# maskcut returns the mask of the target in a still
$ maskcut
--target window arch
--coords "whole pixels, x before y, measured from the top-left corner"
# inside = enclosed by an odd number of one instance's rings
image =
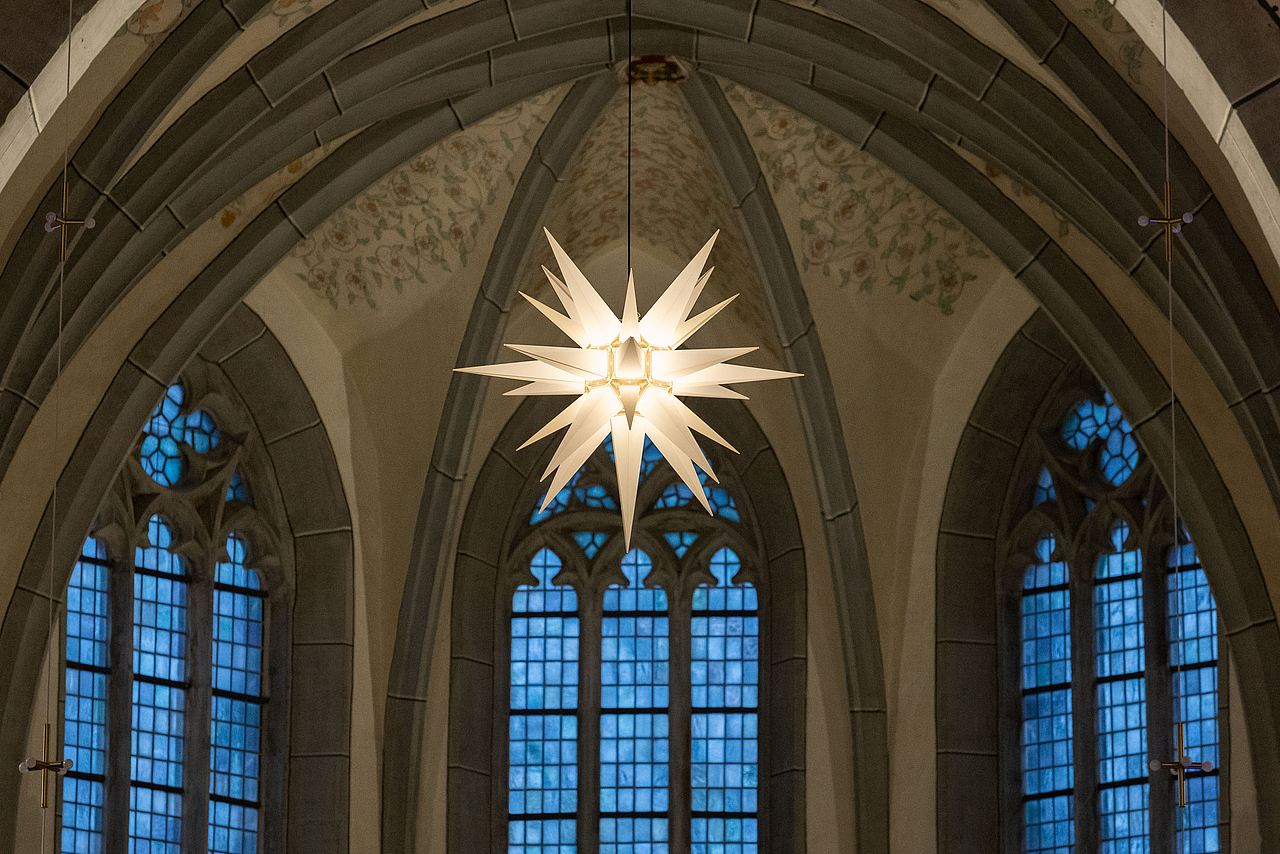
[[[1017,850],[1033,854],[1072,852],[1222,851],[1221,820],[1220,671],[1216,606],[1194,549],[1184,529],[1173,544],[1172,505],[1132,435],[1133,430],[1109,394],[1088,382],[1060,387],[1042,411],[1043,422],[1024,448],[1020,514],[1012,516],[1005,540],[1006,644],[1000,653],[1017,664],[1005,667],[1005,708],[1017,725],[1006,728],[1002,746],[1007,778],[1022,781],[1005,796]],[[1149,762],[1174,759],[1180,738],[1191,760],[1212,762],[1212,771],[1187,775],[1187,806],[1180,806],[1171,775]]]
[[[651,444],[645,448],[638,502],[649,509],[638,520],[633,548],[623,554],[617,494],[611,450],[607,442],[543,510],[535,511],[512,549],[517,556],[537,547],[529,561],[510,561],[506,573],[519,582],[511,598],[509,685],[508,723],[507,832],[508,852],[540,852],[584,844],[606,854],[660,854],[683,836],[694,852],[716,850],[732,854],[752,854],[759,849],[759,624],[756,576],[743,568],[757,561],[730,489],[710,483],[715,515],[708,517]]]
[[[655,451],[648,448],[636,505],[640,508],[629,551],[623,546],[611,449],[603,445],[543,511],[538,461],[527,457],[501,526],[501,551],[489,570],[481,564],[478,531],[495,495],[491,474],[508,466],[505,445],[515,448],[525,406],[506,428],[477,483],[464,524],[455,579],[449,835],[451,849],[508,852],[629,852],[803,850],[803,555],[798,542],[775,556],[763,553],[757,507],[783,531],[795,522],[784,484],[760,505],[758,487],[777,462],[744,410],[735,411],[747,465],[735,470],[732,458],[712,457],[721,483],[708,485],[715,515],[708,515]],[[494,711],[485,751],[460,718],[486,706]],[[487,601],[491,633],[484,643],[470,630]],[[493,693],[491,705],[477,696],[476,667],[481,666]],[[462,831],[482,816],[493,832],[480,841]],[[784,611],[771,610],[771,585],[787,585]],[[477,597],[488,577],[490,598]]]
[[[279,570],[278,541],[272,522],[251,500],[243,431],[223,431],[216,413],[194,405],[188,379],[171,385],[146,422],[140,438],[70,576],[63,640],[64,663],[62,736],[66,755],[76,763],[64,778],[60,794],[60,850],[67,853],[125,851],[149,854],[205,849],[212,854],[242,854],[266,849],[259,833],[263,786],[262,767],[283,764],[278,748],[284,739],[264,740],[264,731],[285,729],[285,698],[273,703],[269,686],[285,684],[279,674],[271,674],[264,653],[275,627],[268,597],[285,603],[292,597]],[[206,390],[204,396],[234,424],[248,422],[225,397]],[[283,608],[278,630],[287,634]]]

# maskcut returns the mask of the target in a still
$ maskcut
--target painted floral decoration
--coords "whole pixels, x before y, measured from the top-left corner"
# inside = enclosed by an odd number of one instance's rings
[[[659,82],[652,85],[639,84],[632,86],[632,233],[669,250],[676,259],[692,257],[716,228],[723,230],[709,259],[717,270],[707,285],[707,298],[717,301],[737,292],[741,295],[727,310],[755,329],[773,330],[753,260],[709,146],[677,83]],[[610,241],[625,239],[627,232],[627,91],[623,86],[605,108],[573,160],[564,178],[561,201],[549,207],[545,224],[574,258],[586,259]],[[535,242],[524,270],[521,290],[550,298],[540,266],[553,264],[549,247],[541,240]],[[775,341],[770,335],[758,343],[778,355]],[[641,300],[648,298],[648,288],[660,283],[638,282]]]
[[[976,279],[973,262],[990,257],[980,242],[936,203],[877,160],[835,134],[762,95],[728,82],[722,82],[726,95],[745,127],[774,194],[789,193],[799,203],[800,262],[803,272],[815,271],[845,287],[852,286],[867,294],[879,287],[889,287],[950,316],[967,283]]]
[[[1095,22],[1105,39],[1111,42],[1116,53],[1116,60],[1133,83],[1141,83],[1141,72],[1144,62],[1145,44],[1120,13],[1117,13],[1113,0],[1091,0],[1078,8],[1084,20]]]
[[[332,215],[292,251],[291,255],[307,267],[297,275],[316,293],[325,297],[333,308],[360,303],[377,308],[376,295],[387,286],[401,293],[406,285],[425,284],[433,271],[453,273],[467,267],[478,233],[499,193],[515,185],[516,174],[565,88],[560,87],[542,93],[455,134],[400,166]]]
[[[162,38],[178,24],[185,15],[187,10],[195,4],[195,0],[148,0],[137,9],[125,24],[123,31],[141,38],[149,45]]]

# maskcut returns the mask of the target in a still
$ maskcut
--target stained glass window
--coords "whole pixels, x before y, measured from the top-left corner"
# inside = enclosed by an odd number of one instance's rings
[[[129,852],[139,854],[179,854],[181,839],[183,772],[183,733],[186,693],[187,585],[184,559],[170,551],[172,536],[169,526],[158,516],[151,517],[148,527],[149,546],[136,548],[134,578],[132,725],[130,775]]]
[[[1144,619],[1142,598],[1141,553],[1124,549],[1129,527],[1121,521],[1112,527],[1112,553],[1101,556],[1097,562],[1094,595],[1094,615],[1097,692],[1097,719],[1101,823],[1101,850],[1105,854],[1146,850],[1148,830],[1147,808],[1148,788]]]
[[[1052,477],[1047,468],[1043,468],[1037,481],[1034,503],[1038,505],[1047,501],[1055,500],[1057,497]]]
[[[758,854],[758,746],[759,620],[756,590],[749,584],[734,586],[733,579],[741,566],[737,553],[723,547],[713,556],[710,567],[717,580],[715,587],[701,586],[694,591],[691,623],[692,751],[692,854]]]
[[[541,510],[541,501],[530,517],[530,524],[538,524],[568,509],[573,505],[602,509],[616,509],[618,505],[615,499],[603,484],[586,482],[583,477],[585,471],[578,471],[558,493],[545,510]]]
[[[678,557],[683,558],[691,546],[696,542],[697,534],[689,532],[669,532],[663,535],[666,540]]]
[[[1113,485],[1120,485],[1134,472],[1139,460],[1139,450],[1129,422],[1125,419],[1109,393],[1104,393],[1102,405],[1090,400],[1081,401],[1067,416],[1062,426],[1062,436],[1069,446],[1081,451],[1096,441],[1101,442],[1099,461],[1103,476]]]
[[[583,550],[588,558],[594,558],[598,551],[608,541],[608,534],[601,532],[578,532],[574,534],[574,539]]]
[[[179,483],[186,471],[186,465],[179,444],[185,444],[201,455],[219,446],[221,436],[212,416],[203,410],[195,410],[183,418],[180,413],[184,400],[184,391],[181,384],[174,384],[168,388],[164,397],[153,411],[144,428],[144,436],[140,450],[140,461],[144,471],[160,485],[170,487]]]
[[[1162,539],[1168,520],[1156,518],[1151,531],[1137,529],[1145,520],[1115,520],[1115,487],[1134,483],[1160,497],[1160,486],[1149,463],[1139,451],[1130,426],[1109,394],[1098,404],[1091,397],[1069,409],[1058,428],[1068,451],[1055,441],[1039,441],[1045,455],[1059,454],[1054,470],[1081,473],[1055,482],[1048,465],[1036,465],[1033,497],[1028,509],[1040,507],[1036,522],[1068,516],[1071,507],[1083,507],[1086,519],[1068,523],[1081,534],[1070,570],[1051,535],[1041,538],[1023,579],[1021,601],[1022,734],[1020,739],[1024,844],[1026,853],[1072,854],[1081,832],[1094,839],[1101,854],[1146,854],[1173,832],[1176,851],[1219,852],[1219,672],[1217,610],[1197,554],[1184,535],[1180,547],[1155,556],[1149,541]],[[1177,723],[1183,724],[1187,753],[1194,762],[1211,761],[1215,771],[1188,775],[1189,806],[1177,807],[1172,777],[1151,776],[1151,761],[1168,761]],[[1073,673],[1072,651],[1084,636],[1093,660]],[[1075,761],[1087,737],[1092,768],[1076,768]],[[1079,812],[1081,786],[1090,791],[1091,809]],[[1064,490],[1076,490],[1065,506],[1039,506],[1061,498]],[[1170,786],[1168,794],[1153,798],[1152,785]],[[1088,547],[1088,531],[1098,531],[1103,541]],[[1071,591],[1092,601],[1073,603]],[[1089,712],[1083,724],[1072,712]],[[1097,456],[1074,453],[1094,449]],[[1145,498],[1141,506],[1159,506]],[[1161,638],[1149,647],[1147,637]]]
[[[74,762],[72,770],[63,778],[61,851],[65,854],[100,854],[103,843],[103,815],[107,730],[109,615],[108,583],[109,567],[105,546],[101,541],[91,538],[85,542],[67,588],[65,660],[64,756]]]
[[[259,764],[263,698],[262,685],[263,611],[264,594],[257,573],[246,566],[247,550],[242,537],[232,534],[225,543],[229,561],[217,563],[213,594],[212,668],[210,791],[208,842],[210,854],[236,854],[257,851]]]
[[[1037,562],[1027,569],[1023,586],[1021,614],[1023,732],[1022,736],[1023,805],[1027,853],[1069,854],[1074,843],[1074,789],[1072,715],[1070,611],[1071,606],[1066,563],[1053,560],[1054,540],[1047,536],[1036,545]]]
[[[762,782],[759,775],[760,613],[756,587],[738,578],[743,560],[733,548],[718,548],[712,556],[697,549],[711,537],[740,536],[738,505],[726,485],[711,483],[706,491],[716,513],[642,515],[631,550],[620,557],[609,548],[620,533],[602,512],[618,504],[607,477],[610,447],[606,447],[557,494],[545,514],[533,513],[528,536],[538,543],[527,568],[538,583],[517,585],[512,602],[507,763],[507,854],[586,851],[590,854],[667,854],[674,835],[696,854],[758,854]],[[683,484],[669,484],[649,509],[659,511],[698,503]],[[671,477],[651,443],[647,446],[642,476]],[[591,662],[586,672],[578,671],[579,660]],[[579,676],[588,681],[579,696]]]
[[[1170,665],[1173,697],[1173,721],[1183,725],[1186,752],[1197,762],[1209,761],[1214,764],[1211,773],[1188,775],[1188,807],[1177,810],[1177,850],[1203,854],[1219,851],[1218,814],[1220,770],[1218,719],[1218,630],[1216,605],[1193,545],[1188,543],[1170,551],[1168,580]]]
[[[246,504],[250,504],[251,500],[247,484],[242,477],[238,468],[234,472],[226,493],[225,500],[228,501],[237,500]]]
[[[543,548],[533,557],[530,568],[538,583],[519,586],[513,596],[511,626],[510,706],[508,725],[508,853],[515,854],[569,854],[576,851],[576,823],[578,775],[577,736],[579,629],[576,592],[571,588],[553,583],[561,568],[561,560],[551,551]]]
[[[612,586],[605,592],[602,637],[600,775],[600,854],[665,854],[667,847],[669,720],[669,641],[666,591],[647,588],[643,586],[652,564],[646,553],[633,549],[624,556],[621,566],[628,582],[626,587]]]
[[[741,521],[736,503],[729,491],[713,484],[707,491],[708,501],[713,512],[717,515],[735,522]],[[653,506],[658,509],[664,509],[686,506],[695,503],[694,493],[682,481],[668,485]],[[699,472],[699,477],[705,489],[709,480],[705,473]]]
[[[269,522],[254,510],[250,485],[240,467],[241,438],[222,433],[211,412],[194,406],[183,383],[174,383],[150,415],[136,449],[142,470],[125,467],[119,487],[151,503],[160,494],[170,516],[148,515],[135,530],[119,518],[113,530],[132,539],[124,560],[108,561],[105,541],[92,536],[85,542],[66,587],[61,735],[64,753],[75,764],[59,785],[61,854],[106,854],[105,839],[122,838],[120,854],[176,854],[192,846],[192,832],[201,837],[195,848],[215,854],[255,854],[260,849],[263,751],[269,719],[264,661],[267,589],[257,571],[248,564],[249,544],[240,533],[213,544],[201,527],[209,495],[233,505],[218,517],[256,525]],[[112,738],[129,761],[112,762],[106,750]],[[203,800],[205,779],[209,782],[207,808],[187,802],[194,790]],[[207,721],[208,735],[188,739],[190,725]],[[113,653],[125,631],[129,637],[120,653]],[[191,571],[193,566],[213,569],[211,573]],[[172,522],[183,519],[182,535]],[[198,501],[200,513],[188,513]],[[108,719],[119,708],[119,720]]]

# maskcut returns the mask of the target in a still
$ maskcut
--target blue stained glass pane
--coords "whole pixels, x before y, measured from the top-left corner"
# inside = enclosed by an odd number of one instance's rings
[[[655,503],[655,508],[660,509],[674,508],[687,505],[694,500],[693,493],[683,482],[668,485]]]
[[[662,459],[661,453],[646,436],[642,457],[640,476],[641,481],[650,474]],[[612,460],[613,457],[612,448],[610,440],[609,452]]]
[[[593,558],[608,540],[608,534],[600,532],[579,532],[574,534],[574,538],[578,545],[581,547],[588,558]]]
[[[1034,504],[1038,505],[1047,501],[1056,500],[1056,491],[1053,482],[1052,476],[1046,467],[1041,472],[1038,478],[1035,493]]]
[[[258,809],[243,803],[229,803],[223,799],[254,803],[258,802],[262,699],[262,685],[263,601],[258,573],[246,565],[248,550],[243,538],[233,533],[226,542],[227,561],[216,564],[213,596],[211,733],[210,740],[210,795],[208,837],[211,854],[237,854],[257,851]]]
[[[225,496],[225,501],[237,500],[247,504],[252,504],[247,483],[243,479],[239,470],[240,469],[236,469],[233,474]]]
[[[105,544],[90,537],[82,548],[82,560],[75,565],[67,588],[65,670],[64,675],[65,697],[63,724],[64,756],[74,762],[73,769],[63,781],[61,851],[70,853],[102,851],[103,787],[100,777],[105,773],[107,674],[80,666],[103,668],[107,667],[107,646],[109,641],[108,568],[89,560],[106,560]]]
[[[1090,400],[1084,400],[1069,412],[1063,422],[1062,435],[1067,444],[1074,449],[1083,450],[1095,441],[1100,441],[1099,463],[1105,478],[1114,485],[1120,485],[1134,472],[1139,460],[1139,451],[1132,433],[1132,427],[1125,418],[1109,393],[1104,393],[1104,402],[1100,404]]]
[[[157,789],[151,786],[183,787],[183,731],[185,715],[185,690],[169,682],[181,684],[186,680],[186,586],[184,560],[168,551],[173,536],[163,519],[153,515],[147,528],[151,545],[135,550],[133,634],[133,659],[131,755],[130,828],[129,850],[141,853],[177,851],[180,838],[182,796]]]
[[[182,758],[183,754],[184,690],[166,685],[160,685],[135,679],[133,686],[133,717],[131,775],[134,782],[177,787],[181,787],[183,782]]]
[[[1148,831],[1148,784],[1144,782],[1102,789],[1098,792],[1101,817],[1101,838],[1098,851],[1102,854],[1147,854],[1150,850]]]
[[[675,552],[678,557],[683,558],[697,538],[697,534],[686,532],[674,532],[663,535],[665,539]]]
[[[1113,553],[1101,555],[1096,565],[1094,595],[1097,713],[1101,827],[1100,851],[1136,854],[1149,850],[1147,802],[1148,762],[1145,679],[1145,651],[1141,552],[1123,550],[1129,527],[1121,522],[1114,524],[1111,531]]]
[[[758,737],[759,623],[755,590],[750,585],[730,586],[741,565],[735,552],[723,547],[713,557],[710,568],[717,579],[716,587],[702,585],[695,591],[691,624],[691,680],[693,713],[691,718],[692,850],[695,854],[756,854],[758,850]]]
[[[1049,797],[1026,800],[1023,807],[1027,854],[1071,854],[1074,848],[1074,832],[1073,795],[1061,794]]]
[[[541,500],[530,517],[530,524],[535,525],[550,518],[568,508],[571,500],[573,489],[583,472],[579,471],[570,480],[567,485],[559,491],[545,510],[541,508]]]
[[[210,801],[209,808],[208,849],[211,854],[255,854],[257,847],[259,811],[252,807],[220,801]]]
[[[604,854],[667,854],[667,837],[669,722],[668,714],[669,650],[666,591],[642,587],[652,565],[647,553],[634,549],[621,560],[628,587],[611,586],[605,593],[602,638],[600,777],[600,851]]]
[[[734,499],[726,490],[720,487],[713,487],[709,492],[709,500],[715,514],[735,522],[741,521]]]
[[[145,472],[162,486],[173,486],[180,481],[185,471],[185,464],[179,448],[179,442],[189,445],[196,453],[207,453],[220,443],[220,434],[211,415],[203,410],[197,410],[182,418],[179,414],[184,397],[183,386],[176,384],[167,389],[165,396],[153,411],[144,428],[144,436],[140,451],[140,462]]]
[[[1068,854],[1074,845],[1073,797],[1070,793],[1074,786],[1070,604],[1067,563],[1053,560],[1055,542],[1051,536],[1037,542],[1034,552],[1038,561],[1025,571],[1021,609],[1021,629],[1023,706],[1021,738],[1026,852]]]
[[[219,584],[255,591],[263,590],[257,572],[246,566],[248,553],[244,538],[234,534],[228,537],[226,548],[229,561],[217,563],[214,580]]]
[[[1183,724],[1186,753],[1196,762],[1211,761],[1216,769],[1206,776],[1198,773],[1187,776],[1188,807],[1176,810],[1177,850],[1208,854],[1220,850],[1218,834],[1220,782],[1217,769],[1220,764],[1218,721],[1218,633],[1216,604],[1193,546],[1188,544],[1171,551],[1169,558],[1168,595],[1170,659],[1175,721]]]
[[[577,701],[579,646],[579,623],[576,593],[571,587],[553,584],[562,561],[551,550],[543,549],[533,557],[530,568],[538,584],[520,586],[514,594],[511,633],[510,705],[508,743],[508,854],[571,854],[576,848],[577,774]]]
[[[60,840],[60,849],[63,854],[101,854],[103,850],[103,826],[104,787],[102,781],[80,778],[69,772],[62,780],[62,826]]]
[[[203,410],[198,410],[188,415],[185,421],[182,439],[198,453],[206,453],[217,446],[220,441],[220,434],[211,415]]]
[[[1022,669],[1024,690],[1038,689],[1059,685],[1071,686],[1070,595],[1067,586],[1066,562],[1048,560],[1052,550],[1052,538],[1046,538],[1036,550],[1046,562],[1031,565],[1026,572],[1022,605]]]
[[[713,512],[717,515],[735,522],[740,521],[740,516],[733,498],[725,488],[713,484],[704,472],[699,471],[699,478]],[[682,482],[668,484],[654,504],[654,509],[666,509],[687,506],[695,501],[694,493]]]
[[[182,805],[182,795],[144,786],[135,785],[130,788],[129,837],[128,854],[180,854]]]
[[[617,501],[605,486],[595,483],[583,482],[583,476],[586,470],[584,465],[556,495],[545,510],[541,510],[541,501],[530,517],[530,524],[535,525],[575,505],[598,509],[617,509]]]

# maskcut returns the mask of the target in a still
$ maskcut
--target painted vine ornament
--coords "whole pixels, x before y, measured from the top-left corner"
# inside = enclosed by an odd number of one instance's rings
[[[544,510],[600,443],[611,433],[619,486],[625,542],[629,546],[644,447],[648,437],[708,512],[712,513],[697,470],[719,482],[693,434],[693,430],[736,452],[731,445],[678,398],[682,397],[747,398],[725,384],[794,377],[801,374],[727,363],[758,348],[677,349],[735,298],[731,297],[692,317],[688,317],[714,268],[702,272],[719,231],[714,234],[642,318],[637,311],[633,272],[629,272],[625,306],[619,319],[553,237],[544,229],[564,280],[542,268],[566,311],[564,315],[522,292],[522,296],[574,341],[576,347],[505,345],[533,360],[455,369],[463,372],[527,382],[506,395],[577,395],[573,402],[524,443],[522,448],[569,427],[541,479],[554,474],[540,510]]]

